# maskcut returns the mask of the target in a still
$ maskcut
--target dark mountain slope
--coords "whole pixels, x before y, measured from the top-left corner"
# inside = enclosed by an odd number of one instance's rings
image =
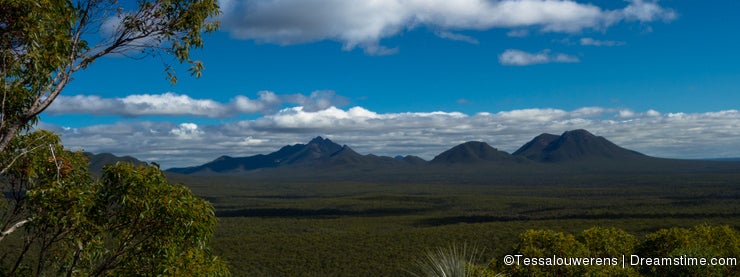
[[[511,155],[524,157],[528,159],[534,160],[538,160],[540,159],[544,149],[552,142],[558,140],[560,136],[546,133],[544,133],[539,135],[524,145]]]
[[[102,174],[102,170],[105,165],[114,164],[118,162],[126,162],[131,163],[135,165],[146,165],[147,163],[130,156],[125,156],[121,157],[114,155],[110,153],[105,153],[95,154],[88,152],[84,152],[84,155],[87,157],[90,164],[88,168],[90,172],[96,175]]]
[[[423,165],[427,163],[428,162],[420,157],[412,155],[408,155],[406,156],[397,156],[395,159],[406,163],[412,165]]]
[[[342,149],[342,147],[328,139],[320,137],[316,137],[307,144],[297,144],[283,147],[278,151],[265,155],[261,154],[247,157],[241,157],[235,158],[227,156],[223,156],[211,162],[199,166],[182,168],[174,168],[168,169],[168,171],[182,174],[205,173],[233,173],[253,170],[267,168],[272,168],[285,165],[308,163],[328,157]]]
[[[169,169],[170,173],[205,175],[230,175],[264,179],[307,180],[341,180],[404,181],[451,182],[455,181],[488,182],[494,179],[498,181],[517,182],[524,180],[549,181],[555,176],[562,178],[582,174],[611,176],[615,174],[663,174],[667,172],[701,171],[706,172],[725,172],[728,168],[736,170],[739,163],[677,160],[656,158],[623,148],[602,137],[594,135],[584,130],[565,131],[562,135],[541,134],[523,146],[512,155],[496,149],[484,142],[467,142],[456,146],[438,155],[430,163],[416,156],[399,156],[395,158],[372,155],[361,155],[348,146],[341,146],[328,139],[317,137],[308,143],[285,146],[270,154],[236,158],[224,156],[201,166]]]
[[[338,151],[327,158],[322,160],[324,166],[328,165],[331,166],[340,166],[350,168],[364,168],[368,169],[377,168],[388,166],[396,166],[405,163],[390,157],[378,156],[372,154],[366,155],[362,155],[345,145]]]
[[[456,146],[436,156],[430,163],[435,164],[453,164],[460,163],[469,164],[485,162],[490,162],[511,161],[515,159],[509,154],[492,147],[484,142],[479,142],[471,141]]]
[[[182,174],[239,174],[261,169],[278,168],[291,169],[334,169],[338,166],[345,168],[390,166],[399,165],[407,163],[392,158],[372,155],[361,155],[347,146],[342,146],[322,137],[316,137],[307,144],[297,144],[283,147],[278,151],[265,155],[261,154],[252,156],[235,158],[223,156],[211,162],[199,166],[182,168],[171,168],[166,171]]]
[[[289,153],[289,155],[281,155],[276,153],[275,157],[277,162],[281,165],[299,164],[302,163],[311,162],[330,157],[344,148],[330,140],[320,137],[316,137],[307,144],[299,148],[293,153]]]
[[[515,152],[517,156],[522,156],[533,160],[545,162],[558,162],[575,161],[598,160],[628,161],[645,159],[649,157],[637,152],[620,147],[606,139],[600,136],[596,136],[585,130],[573,130],[564,133],[556,139],[553,139],[552,135],[544,134],[539,136]],[[544,147],[541,146],[548,141],[551,141]]]

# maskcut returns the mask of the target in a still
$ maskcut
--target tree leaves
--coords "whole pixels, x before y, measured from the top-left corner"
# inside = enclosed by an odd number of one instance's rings
[[[38,114],[48,107],[61,92],[76,71],[86,68],[98,58],[114,53],[126,55],[132,52],[140,53],[141,57],[154,56],[161,58],[168,55],[179,62],[190,64],[189,73],[199,78],[203,69],[202,63],[190,59],[190,49],[203,47],[202,34],[214,31],[220,26],[213,18],[219,14],[217,0],[140,0],[135,10],[115,0],[59,1],[44,0],[36,1],[0,0],[0,74],[2,78],[0,85],[0,151],[2,151],[17,132],[27,130],[36,123]],[[168,80],[173,83],[177,81],[174,71],[163,59]],[[118,21],[111,26],[107,25],[109,21]]]
[[[126,162],[105,167],[102,180],[93,181],[87,171],[88,164],[84,155],[63,150],[58,137],[49,131],[38,131],[16,137],[10,145],[19,149],[34,149],[17,160],[4,176],[7,181],[2,190],[11,189],[19,195],[8,209],[0,210],[0,226],[6,231],[6,226],[22,219],[29,220],[22,233],[23,247],[6,252],[17,262],[12,268],[0,270],[9,275],[20,274],[20,270],[26,266],[37,274],[56,275],[71,273],[87,275],[164,275],[182,273],[187,269],[207,275],[228,275],[228,269],[220,259],[211,254],[208,244],[217,222],[212,206],[181,185],[170,184],[157,166],[135,166]]]

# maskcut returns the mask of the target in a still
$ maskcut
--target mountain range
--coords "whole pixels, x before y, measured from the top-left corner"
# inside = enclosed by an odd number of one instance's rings
[[[340,145],[326,138],[317,137],[305,144],[287,145],[272,153],[243,157],[221,156],[210,162],[192,167],[172,168],[166,170],[169,176],[181,176],[185,181],[192,177],[246,177],[267,180],[319,180],[410,182],[459,182],[466,180],[473,182],[557,182],[558,178],[572,178],[576,176],[607,176],[611,180],[637,174],[669,174],[708,173],[737,174],[740,170],[740,159],[712,160],[683,160],[652,157],[619,146],[602,137],[594,135],[585,130],[571,130],[560,135],[540,134],[511,154],[495,148],[485,142],[471,141],[457,145],[439,154],[429,161],[416,156],[400,156],[392,157],[359,154],[347,145]],[[146,163],[129,156],[119,157],[108,153],[98,154],[86,153],[90,162],[90,171],[95,175],[99,175],[104,165],[119,162],[128,162],[141,165]]]
[[[393,158],[389,157],[372,155],[362,155],[356,152],[346,145],[341,146],[328,139],[318,136],[306,144],[298,144],[285,146],[275,152],[245,157],[238,157],[222,156],[210,162],[199,166],[180,168],[171,168],[166,171],[183,174],[231,174],[272,168],[285,167],[342,167],[394,165],[427,163],[422,158],[411,156]]]
[[[426,161],[416,156],[392,157],[359,154],[346,145],[340,145],[326,138],[317,137],[305,144],[288,145],[272,153],[243,157],[222,156],[210,162],[198,166],[167,169],[172,173],[197,175],[242,174],[273,169],[330,169],[335,170],[355,168],[380,168],[452,165],[472,166],[497,164],[502,165],[523,165],[537,163],[625,162],[644,161],[657,159],[621,147],[602,137],[594,135],[586,130],[572,130],[559,135],[543,134],[536,137],[511,154],[497,149],[484,142],[472,141],[461,144],[439,154],[430,161]]]

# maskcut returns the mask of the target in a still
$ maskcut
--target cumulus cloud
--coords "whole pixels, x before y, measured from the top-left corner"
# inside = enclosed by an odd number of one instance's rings
[[[537,64],[556,63],[575,63],[581,60],[577,57],[560,53],[551,55],[550,50],[546,49],[537,53],[530,53],[515,49],[508,49],[499,55],[499,63],[508,66],[524,66]]]
[[[223,28],[236,38],[283,45],[287,45],[327,40],[341,41],[344,51],[359,47],[369,54],[393,54],[398,48],[390,48],[380,45],[380,40],[420,27],[437,30],[440,37],[461,39],[470,42],[475,39],[449,32],[453,30],[485,30],[495,28],[510,28],[518,32],[531,28],[547,32],[575,33],[587,29],[604,29],[623,21],[651,22],[659,20],[670,21],[676,17],[675,12],[661,6],[655,1],[631,0],[623,9],[607,10],[593,4],[566,0],[501,0],[497,1],[465,0],[452,1],[444,0],[381,0],[373,1],[351,0],[317,0],[313,1],[297,0],[220,0],[223,13],[220,18]]]
[[[321,110],[333,106],[343,106],[349,102],[346,98],[338,95],[332,91],[314,91],[308,96],[301,94],[279,95],[270,91],[260,91],[255,99],[240,95],[233,98],[228,103],[223,103],[210,99],[195,99],[189,96],[169,92],[161,94],[145,94],[131,95],[120,98],[105,98],[95,95],[59,96],[45,112],[50,115],[73,114],[106,115],[113,115],[125,117],[156,116],[187,116],[217,118],[226,118],[241,114],[262,114],[274,112],[287,103],[300,105],[311,111]]]
[[[280,97],[273,92],[269,91],[258,91],[259,99],[251,99],[248,97],[240,95],[233,98],[231,104],[234,109],[240,113],[245,113],[249,114],[260,113],[273,109],[281,105],[283,101]]]
[[[701,113],[662,113],[654,110],[638,111],[597,107],[587,107],[571,110],[544,108],[481,113],[470,115],[457,112],[442,112],[377,113],[362,107],[343,109],[332,107],[323,110],[309,111],[301,107],[291,107],[256,119],[225,122],[213,125],[205,125],[188,122],[155,122],[141,121],[90,126],[79,128],[68,128],[41,123],[40,127],[53,130],[61,134],[65,145],[74,149],[83,149],[94,152],[110,152],[120,155],[132,155],[139,158],[160,163],[164,167],[189,166],[205,163],[221,155],[242,156],[273,152],[285,145],[306,142],[318,135],[328,137],[340,144],[347,144],[360,153],[393,156],[411,154],[429,159],[459,143],[472,140],[485,141],[495,147],[511,153],[540,133],[559,134],[567,130],[586,129],[597,135],[603,136],[620,145],[652,156],[684,158],[735,157],[740,156],[740,112],[735,110]]]
[[[59,96],[47,110],[46,112],[53,115],[62,114],[117,115],[131,117],[153,115],[169,115],[174,116],[187,115],[211,117],[223,117],[228,112],[228,108],[222,104],[212,100],[204,99],[194,99],[186,95],[181,95],[169,92],[162,94],[149,94],[131,95],[121,98],[103,98],[99,96],[91,95]]]
[[[178,127],[171,130],[170,129],[170,134],[172,134],[176,136],[181,139],[191,139],[199,136],[203,134],[203,132],[198,129],[198,125],[194,123],[183,123],[178,125]]]
[[[301,94],[286,95],[282,97],[285,102],[297,104],[307,111],[316,111],[323,110],[329,108],[333,106],[343,106],[349,103],[349,100],[345,97],[338,95],[333,91],[327,90],[322,91],[314,91],[308,96]]]
[[[669,21],[674,20],[677,16],[676,12],[672,10],[664,8],[657,4],[657,1],[631,0],[628,6],[621,10],[613,11],[612,13],[613,20],[623,20],[632,21],[649,22],[657,20]]]

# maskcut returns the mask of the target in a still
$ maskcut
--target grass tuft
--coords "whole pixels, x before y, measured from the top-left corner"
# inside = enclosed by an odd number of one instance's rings
[[[469,249],[467,245],[463,244],[462,246],[454,245],[446,247],[437,247],[426,252],[423,258],[419,259],[416,264],[416,271],[410,272],[412,276],[423,277],[470,277],[482,275],[487,275],[480,272],[475,264],[478,254],[476,247]]]

